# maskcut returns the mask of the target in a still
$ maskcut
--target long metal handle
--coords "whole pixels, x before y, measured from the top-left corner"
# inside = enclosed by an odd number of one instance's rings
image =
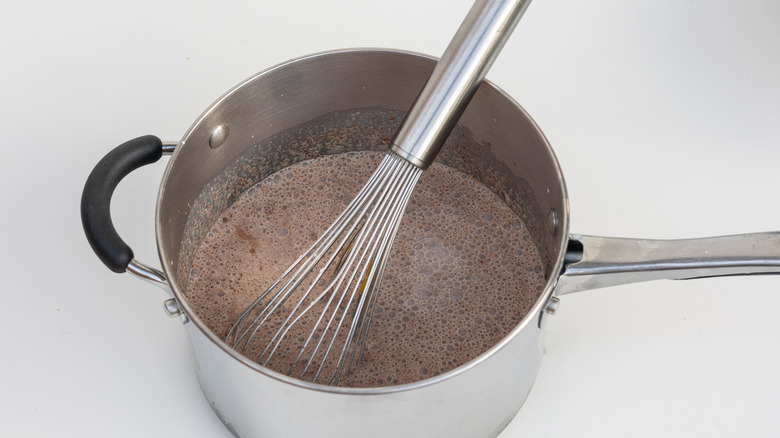
[[[558,281],[555,296],[592,289],[659,279],[688,279],[723,276],[758,274],[780,274],[780,232],[770,232],[683,240],[645,240],[586,236],[572,236],[567,254],[568,263]]]
[[[439,61],[426,84],[391,141],[390,150],[423,169],[427,168],[433,161],[474,94],[530,3],[530,0],[477,0],[471,9]]]

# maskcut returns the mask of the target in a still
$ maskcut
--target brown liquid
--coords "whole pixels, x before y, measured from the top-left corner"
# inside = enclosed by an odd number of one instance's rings
[[[521,221],[499,198],[473,178],[436,163],[423,173],[408,205],[386,269],[362,359],[339,384],[343,386],[370,387],[408,383],[444,373],[477,357],[508,334],[530,310],[544,285],[539,254]],[[381,152],[357,152],[322,157],[285,168],[246,191],[214,224],[196,253],[192,266],[187,296],[192,307],[205,324],[222,338],[240,313],[306,250],[352,199],[380,162]],[[268,366],[286,374],[290,363],[282,352],[279,361]],[[254,360],[260,346],[249,348],[246,355]],[[291,339],[306,336],[302,333],[289,333]]]

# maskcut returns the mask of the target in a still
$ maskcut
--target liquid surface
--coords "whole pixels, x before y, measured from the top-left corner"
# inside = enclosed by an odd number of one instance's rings
[[[384,275],[362,360],[351,368],[349,375],[339,381],[340,386],[371,387],[404,384],[441,374],[475,358],[506,336],[525,317],[544,287],[540,257],[522,222],[499,198],[473,178],[436,163],[423,173],[407,207]],[[194,256],[186,298],[200,319],[222,339],[241,312],[316,240],[358,192],[383,157],[379,152],[357,152],[322,157],[285,168],[246,191],[215,223]],[[279,362],[268,367],[287,374],[289,366],[282,354]],[[246,356],[255,361],[262,345],[247,349]],[[288,335],[294,338],[305,336],[302,332]]]

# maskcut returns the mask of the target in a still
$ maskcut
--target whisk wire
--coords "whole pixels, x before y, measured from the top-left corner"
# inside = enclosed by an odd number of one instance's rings
[[[399,203],[394,210],[389,228],[389,232],[384,240],[375,280],[370,286],[371,290],[379,290],[382,281],[392,245],[400,225],[402,217],[420,174],[419,172],[412,172],[410,176],[413,179],[405,185],[405,190]],[[359,328],[357,339],[361,340],[359,352],[357,355],[358,363],[363,354],[374,308],[378,294],[373,293],[368,295],[369,301],[366,308],[358,321]],[[349,373],[357,350],[357,341],[349,361],[346,367],[345,374]]]
[[[306,253],[301,256],[269,287],[241,313],[226,335],[226,340],[233,336],[232,346],[237,346],[245,336],[250,335],[244,346],[244,351],[259,327],[274,310],[285,301],[289,296],[300,284],[293,284],[296,279],[302,281],[305,277],[302,273],[308,273],[313,269],[320,257],[330,249],[334,243],[350,223],[357,213],[357,209],[362,205],[365,199],[370,194],[367,190],[362,190],[325,232],[313,243]],[[268,302],[244,331],[239,331],[246,319],[265,299],[296,267],[298,268],[292,276]],[[367,182],[366,187],[375,184],[376,180],[381,178],[390,164],[383,160]],[[355,222],[352,229],[357,226]],[[254,326],[254,331],[249,332]]]
[[[418,172],[407,172],[397,187],[391,188],[392,198],[380,214],[382,221],[375,230],[374,235],[379,234],[378,239],[373,242],[376,250],[372,252],[371,263],[363,270],[368,269],[364,290],[355,312],[348,336],[343,348],[334,374],[328,384],[330,384],[335,376],[335,383],[338,384],[342,374],[347,375],[353,363],[356,353],[361,351],[357,358],[361,357],[367,336],[369,322],[373,313],[373,305],[376,301],[376,293],[379,289],[392,244],[399,226],[401,218],[411,193],[419,176]],[[348,351],[348,347],[352,348],[350,354]],[[357,340],[353,343],[353,338]]]
[[[356,295],[361,288],[362,281],[355,282],[355,277],[369,283],[373,277],[370,268],[375,258],[377,243],[375,237],[384,225],[380,222],[385,221],[386,211],[388,207],[388,202],[392,202],[392,188],[398,186],[402,180],[402,167],[393,166],[393,170],[386,180],[381,180],[376,188],[381,194],[377,202],[373,204],[370,212],[364,218],[363,224],[354,240],[347,260],[340,271],[344,273],[351,272],[351,276],[341,295],[346,295],[349,285],[353,285],[352,292],[349,296],[345,309],[350,309]],[[316,380],[321,372],[326,359],[330,353],[345,319],[346,310],[340,318],[326,350],[314,379]],[[344,344],[345,348],[350,343],[354,333],[354,328],[348,334]],[[344,348],[334,369],[339,370],[342,366]],[[331,327],[335,314],[334,312],[325,328],[326,331]],[[362,290],[364,296],[372,291]],[[358,311],[363,300],[359,300]],[[328,380],[329,384],[333,378],[332,375]],[[374,242],[367,246],[366,242]],[[321,342],[317,346],[318,351]],[[312,354],[313,359],[316,350]],[[354,250],[359,248],[363,251]]]
[[[346,309],[351,308],[352,301],[359,295],[358,300],[346,339],[343,344],[334,372],[328,380],[328,384],[340,378],[348,349],[351,345],[367,298],[373,294],[374,290],[365,289],[365,285],[372,285],[379,265],[381,251],[385,245],[392,217],[391,212],[400,200],[402,188],[409,179],[403,172],[404,168],[399,168],[396,177],[384,185],[382,197],[372,210],[360,232],[355,247],[364,249],[357,261],[353,275],[359,270],[358,279],[365,279],[365,283],[359,282],[353,283],[351,294]],[[326,354],[329,354],[337,334],[344,322],[343,317],[336,327],[336,331]],[[324,366],[324,359],[320,366]]]
[[[315,322],[289,368],[289,376],[306,354],[301,379],[314,363],[318,366],[312,381],[318,380],[337,341],[342,342],[338,335],[348,318],[348,328],[338,358],[326,384],[337,382],[348,373],[357,355],[359,361],[365,347],[365,340],[387,260],[406,205],[422,170],[390,151],[358,194],[325,232],[280,277],[242,312],[224,338],[235,347],[243,343],[242,350],[245,354],[253,339],[266,321],[298,290],[306,288],[257,358],[257,362],[267,366],[293,327],[300,323],[302,318],[318,306],[322,306]],[[320,285],[325,274],[331,270],[335,272],[333,277],[324,287]],[[312,278],[311,274],[320,265],[320,269]]]
[[[297,311],[319,282],[324,274],[339,254],[339,251],[335,251],[312,281],[308,288],[288,316],[258,359],[258,361],[262,360],[269,348],[273,345],[270,353],[265,360],[264,365],[268,363],[276,350],[290,329],[325,296],[333,290],[338,289],[343,281],[342,269],[338,266],[336,270],[337,275],[329,283],[325,289],[301,312],[293,319]],[[347,208],[351,213],[347,215],[345,225],[356,216],[351,212],[361,210],[357,217],[363,216],[377,194],[367,190],[356,197],[355,201]],[[360,222],[354,222],[338,247],[346,248],[353,239],[355,231]],[[305,350],[321,321],[326,311],[322,311],[312,331],[301,349],[301,353]],[[344,227],[332,227],[328,230],[333,233],[334,241],[344,233]],[[329,308],[334,295],[332,294],[326,305],[325,310]],[[305,277],[301,275],[296,284],[302,283]],[[291,372],[302,354],[291,365]],[[254,329],[255,333],[264,321],[262,321]],[[360,195],[369,195],[367,201],[365,196]],[[313,267],[306,272],[311,272]]]
[[[339,255],[339,251],[335,251],[331,256],[306,292],[277,333],[272,341],[284,330],[279,338],[265,363],[266,364],[287,333],[298,320],[310,311],[325,295],[331,295],[300,351],[298,356],[291,366],[289,373],[291,373],[315,334],[324,316],[330,307],[335,295],[330,292],[339,290],[349,269],[341,266],[341,262],[337,265],[336,275],[327,286],[295,319],[291,320],[298,308],[314,287],[327,269],[331,266],[335,258]],[[356,217],[363,218],[370,207],[375,204],[374,200],[379,193],[379,185],[365,185],[365,192],[370,196],[366,197],[360,196],[356,198],[355,205],[361,213]],[[361,221],[354,222],[346,236],[338,247],[345,248],[342,258],[348,257],[350,262],[354,260],[354,253],[348,249],[353,247],[358,232],[356,230]],[[327,330],[331,325],[343,300],[343,294],[335,307],[333,312],[309,360],[303,373],[307,370],[327,333]],[[347,284],[351,283],[355,276],[354,272]],[[392,175],[393,169],[388,167],[387,171]],[[375,181],[381,181],[381,178]]]

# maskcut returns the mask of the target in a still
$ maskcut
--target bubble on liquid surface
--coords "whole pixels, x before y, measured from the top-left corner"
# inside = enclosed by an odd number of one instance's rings
[[[426,249],[430,250],[434,250],[438,249],[441,245],[441,241],[438,238],[434,237],[430,237],[425,239],[424,245]]]
[[[433,273],[433,268],[428,264],[423,264],[425,263],[418,265],[417,272],[420,274],[427,277],[432,275]]]
[[[417,298],[421,300],[425,300],[431,297],[434,291],[433,287],[429,284],[416,284],[412,289],[412,294]]]

